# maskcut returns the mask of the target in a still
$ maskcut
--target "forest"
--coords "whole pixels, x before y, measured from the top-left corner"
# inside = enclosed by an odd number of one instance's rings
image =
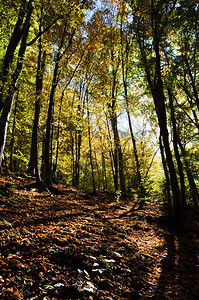
[[[0,0],[0,237],[0,299],[146,299],[196,299],[199,292],[199,171],[199,55],[199,5],[197,0],[52,0]]]

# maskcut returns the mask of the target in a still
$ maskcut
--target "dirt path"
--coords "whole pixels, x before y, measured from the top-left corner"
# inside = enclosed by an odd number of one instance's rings
[[[177,231],[168,223],[162,208],[148,203],[140,208],[136,200],[130,198],[122,200],[118,203],[113,194],[99,192],[96,197],[87,191],[79,190],[59,185],[58,188],[68,193],[51,198],[47,193],[39,194],[34,190],[28,191],[23,188],[27,182],[27,178],[12,176],[3,176],[0,181],[0,245],[1,249],[0,266],[0,299],[124,299],[198,299],[199,291],[199,275],[198,271],[199,239],[198,220],[194,212],[190,211],[185,231]]]

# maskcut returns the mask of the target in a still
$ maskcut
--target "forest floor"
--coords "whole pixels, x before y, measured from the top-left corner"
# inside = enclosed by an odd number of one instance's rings
[[[65,194],[51,197],[48,193],[39,193],[33,189],[29,191],[24,187],[33,180],[19,174],[1,175],[0,182],[0,299],[94,299],[166,299],[199,299],[199,217],[190,209],[184,230],[177,230],[168,223],[163,206],[148,202],[144,205],[140,206],[137,199],[129,198],[117,200],[115,195],[105,192],[99,192],[95,196],[88,191],[60,185],[55,186]]]

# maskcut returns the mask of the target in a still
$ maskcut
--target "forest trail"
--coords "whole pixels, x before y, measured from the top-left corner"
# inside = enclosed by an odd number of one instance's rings
[[[29,191],[23,188],[33,180],[19,174],[1,175],[0,185],[0,299],[118,299],[185,299],[189,300],[198,299],[199,291],[199,219],[192,209],[188,213],[188,218],[184,230],[176,230],[168,222],[162,205],[147,202],[144,206],[140,206],[137,199],[129,198],[117,200],[115,195],[107,192],[99,192],[95,195],[88,191],[65,186],[61,184],[55,186],[66,194],[50,197],[48,193],[39,193],[33,189]]]

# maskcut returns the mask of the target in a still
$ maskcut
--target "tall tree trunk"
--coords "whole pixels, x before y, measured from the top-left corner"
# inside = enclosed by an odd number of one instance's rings
[[[122,195],[126,195],[126,187],[124,173],[123,161],[123,157],[121,148],[118,130],[117,125],[117,117],[114,108],[114,102],[111,103],[113,104],[109,106],[110,112],[110,119],[113,132],[114,142],[114,156],[115,174],[119,166],[119,174],[120,184],[120,188],[122,192]]]
[[[23,66],[23,58],[25,53],[26,47],[26,43],[28,35],[30,24],[29,22],[28,22],[23,35],[18,55],[18,59],[16,68],[14,72],[11,77],[11,82],[10,84],[8,93],[5,99],[5,101],[1,115],[0,120],[0,167],[1,167],[3,155],[5,147],[7,132],[8,124],[11,112],[15,94],[17,82],[22,70]]]
[[[54,149],[53,145],[54,139],[54,128],[55,130],[54,123],[54,104],[53,106],[52,119],[51,124],[51,128],[50,143],[50,166],[52,181],[53,183],[53,155]]]
[[[99,137],[101,145],[101,153],[102,169],[102,178],[103,186],[103,190],[107,190],[107,181],[106,170],[106,166],[104,152],[103,142],[102,140],[101,129],[99,125]]]
[[[57,59],[56,59],[54,71],[52,84],[51,88],[50,99],[49,103],[47,119],[46,132],[44,142],[44,155],[43,159],[44,159],[42,174],[43,179],[47,187],[50,188],[52,185],[52,177],[50,159],[50,151],[51,133],[51,129],[52,121],[54,106],[54,100],[55,92],[57,84],[59,64],[59,52],[57,55]]]
[[[162,163],[166,180],[165,189],[165,197],[168,203],[168,216],[171,220],[172,218],[172,205],[170,189],[170,181],[169,174],[167,166],[166,159],[164,153],[164,149],[162,141],[162,138],[160,134],[159,141],[160,150],[162,161]]]
[[[95,161],[97,171],[98,177],[98,190],[100,190],[101,186],[101,178],[100,174],[99,167],[97,159],[96,151],[94,151]]]
[[[17,96],[15,101],[14,116],[12,129],[12,133],[10,145],[10,169],[11,171],[14,170],[13,158],[14,152],[14,142],[15,138],[16,122],[17,112],[18,104],[19,92],[19,88],[17,91]]]
[[[120,146],[118,150],[119,151],[118,155],[119,153],[119,172],[120,182],[120,186],[122,193],[123,196],[126,196],[126,185],[125,180],[124,171],[123,156],[121,146]],[[119,133],[118,136],[119,138]]]
[[[96,186],[95,182],[94,167],[93,161],[92,150],[91,137],[90,122],[90,115],[88,107],[88,94],[87,97],[87,110],[88,126],[88,131],[89,147],[89,152],[90,160],[92,175],[93,191],[93,193],[96,193]]]
[[[115,170],[114,167],[114,158],[113,151],[110,150],[109,153],[110,161],[111,165],[111,169],[114,183],[114,187],[115,193],[118,191],[119,187],[115,185],[117,184],[115,183],[117,183],[118,186],[118,181],[116,182]]]
[[[77,176],[79,166],[78,163],[78,140],[79,136],[78,131],[76,128],[75,135],[75,186],[77,186],[78,178],[78,174]]]
[[[139,187],[139,197],[144,197],[145,193],[145,190],[143,185],[142,180],[140,169],[140,164],[137,149],[136,142],[133,131],[131,123],[131,120],[129,110],[128,103],[126,99],[126,105],[127,105],[126,109],[127,113],[129,126],[133,148],[135,158],[136,166],[137,175]]]
[[[56,179],[56,172],[58,163],[58,159],[60,143],[60,131],[61,127],[60,124],[61,118],[62,106],[65,90],[65,88],[62,92],[62,94],[60,104],[58,119],[58,124],[56,140],[57,140],[56,149],[55,162],[54,160],[53,167],[53,180],[54,182],[58,181]]]
[[[179,137],[177,132],[175,115],[173,103],[173,98],[172,93],[170,88],[168,88],[169,101],[171,113],[171,118],[173,129],[173,142],[175,155],[178,167],[178,170],[180,178],[181,192],[181,205],[184,210],[183,214],[185,214],[186,207],[186,203],[185,186],[184,175],[183,171],[183,167],[180,156],[178,148],[178,143]]]
[[[80,167],[81,146],[82,140],[82,133],[81,129],[77,129],[76,127],[75,132],[75,142],[71,129],[71,134],[72,152],[72,156],[73,174],[73,178],[72,185],[78,187],[79,185]],[[82,114],[81,109],[79,104],[78,106],[78,115],[81,119],[81,116],[80,115]],[[71,117],[72,119],[72,114]],[[75,152],[74,150],[75,147]]]
[[[173,215],[173,221],[178,225],[182,225],[184,218],[184,209],[180,200],[181,196],[177,178],[176,171],[174,165],[172,154],[169,143],[169,136],[167,126],[167,122],[165,102],[165,98],[162,78],[161,73],[160,45],[160,42],[158,34],[158,27],[159,15],[157,11],[152,7],[152,21],[153,33],[154,35],[153,40],[155,55],[155,68],[154,83],[151,82],[150,74],[147,72],[147,77],[154,101],[156,111],[160,130],[160,134],[162,138],[165,150],[166,158],[170,176],[170,180],[173,198],[173,207],[172,205],[173,212],[172,217]]]
[[[80,161],[81,149],[82,137],[82,133],[81,129],[77,128],[76,129],[76,148],[75,165],[75,185],[77,188],[79,184],[80,166]],[[82,110],[81,112],[81,107],[82,106],[78,105],[78,112],[77,117],[79,122],[81,122],[81,118],[82,118],[83,111]],[[83,101],[83,110],[84,110],[85,101]]]
[[[120,188],[123,196],[127,195],[126,194],[126,186],[124,173],[123,160],[123,156],[121,148],[120,140],[117,125],[117,114],[115,109],[117,90],[117,74],[119,67],[120,63],[119,54],[115,56],[114,49],[114,45],[111,45],[111,52],[112,72],[112,76],[111,97],[111,101],[108,105],[111,124],[112,129],[113,133],[114,147],[114,155],[115,177],[115,184],[116,182],[115,188],[117,187],[118,183],[118,174],[119,176],[120,184]],[[116,193],[117,191],[119,189],[116,189]]]
[[[169,143],[169,137],[167,125],[167,120],[165,102],[165,98],[162,77],[161,70],[160,47],[159,24],[161,17],[159,13],[158,8],[154,6],[154,1],[151,2],[152,8],[151,20],[153,35],[153,47],[155,54],[155,69],[154,80],[152,81],[151,73],[148,62],[143,41],[141,37],[140,32],[139,23],[138,25],[136,33],[137,38],[140,48],[142,59],[144,66],[148,83],[151,91],[154,102],[160,130],[160,134],[162,138],[163,143],[170,177],[170,181],[173,199],[172,210],[172,218],[176,225],[182,225],[184,217],[184,209],[180,200],[181,196],[177,176],[176,171],[174,165],[173,158]]]
[[[80,158],[81,140],[81,130],[75,129],[74,128],[72,121],[71,122],[70,128],[71,146],[72,164],[72,185],[76,187],[77,187],[79,183],[79,164]],[[72,113],[74,106],[74,102],[75,92],[74,94],[71,106],[72,108],[70,114],[70,119],[71,121],[73,117]],[[80,117],[81,109],[80,110],[80,105],[78,105],[78,112],[77,116]],[[81,98],[81,84],[80,86],[79,101]]]
[[[43,84],[43,77],[45,68],[45,64],[46,52],[43,52],[43,56],[42,53],[42,47],[41,38],[40,36],[39,43],[39,50],[37,66],[36,85],[36,91],[35,110],[33,128],[32,134],[31,149],[29,165],[29,169],[28,170],[30,174],[35,174],[36,178],[36,182],[39,186],[41,183],[41,178],[39,166],[39,161],[38,140],[39,119],[40,113],[41,99]],[[40,24],[40,33],[41,31],[41,22]]]
[[[30,0],[27,5],[26,0],[22,0],[22,1],[17,21],[15,25],[15,27],[6,50],[6,54],[5,54],[1,68],[0,75],[0,111],[2,110],[4,103],[3,105],[3,100],[5,84],[7,81],[9,74],[10,68],[12,64],[14,56],[15,51],[27,27],[29,22],[32,11],[32,1]],[[24,19],[25,15],[26,15],[26,18],[24,22]]]
[[[115,192],[117,192],[119,190],[119,186],[118,179],[119,178],[118,173],[118,164],[117,153],[114,153],[113,147],[111,137],[109,125],[108,120],[108,118],[106,118],[106,122],[108,131],[108,135],[109,139],[108,139],[110,146],[110,150],[109,152],[111,163],[112,172],[114,181]]]
[[[67,23],[65,23],[63,31],[63,35],[61,36],[61,40],[59,48],[56,55],[55,64],[51,89],[49,104],[47,117],[46,132],[44,140],[44,150],[42,160],[43,158],[42,167],[42,174],[43,180],[46,186],[49,190],[57,190],[52,187],[52,168],[51,170],[52,164],[50,154],[50,148],[51,138],[52,118],[53,120],[54,103],[55,93],[58,82],[59,72],[59,63],[70,47],[72,43],[74,35],[76,30],[74,29],[69,40],[67,45],[63,51],[63,47],[65,42],[67,31]],[[52,151],[51,149],[51,153],[52,155]]]
[[[160,65],[158,61],[157,68],[158,76],[157,81],[154,88],[154,99],[158,121],[160,129],[160,133],[162,137],[165,150],[166,158],[169,170],[170,176],[170,180],[173,197],[173,218],[176,223],[181,223],[183,218],[183,212],[180,201],[180,196],[181,198],[176,172],[174,165],[171,151],[169,143],[169,136],[167,126],[167,122],[165,104],[165,98],[163,90],[163,85],[162,80],[160,74]],[[158,48],[158,52],[159,54],[159,50]],[[159,62],[159,57],[158,60]]]
[[[143,186],[141,174],[140,169],[140,164],[136,145],[136,141],[134,136],[133,129],[131,123],[131,119],[129,110],[128,93],[128,87],[127,83],[128,79],[128,67],[129,51],[132,45],[129,42],[124,36],[123,29],[123,15],[121,18],[121,26],[120,30],[121,40],[121,47],[122,67],[122,75],[123,81],[124,93],[126,104],[126,109],[128,120],[131,137],[134,153],[135,158],[137,175],[139,188],[139,197],[144,197],[145,191],[144,187]],[[125,50],[124,48],[125,45]]]
[[[78,130],[77,150],[77,154],[76,167],[76,185],[78,188],[79,184],[80,168],[80,159],[81,149],[81,145],[82,139],[81,130]]]
[[[102,171],[103,185],[103,190],[107,190],[108,188],[107,181],[107,177],[106,172],[107,174],[106,169],[106,165],[104,153],[104,149],[102,147]]]
[[[74,143],[73,132],[71,128],[70,132],[71,148],[72,164],[72,186],[75,186],[75,162],[74,147]]]

